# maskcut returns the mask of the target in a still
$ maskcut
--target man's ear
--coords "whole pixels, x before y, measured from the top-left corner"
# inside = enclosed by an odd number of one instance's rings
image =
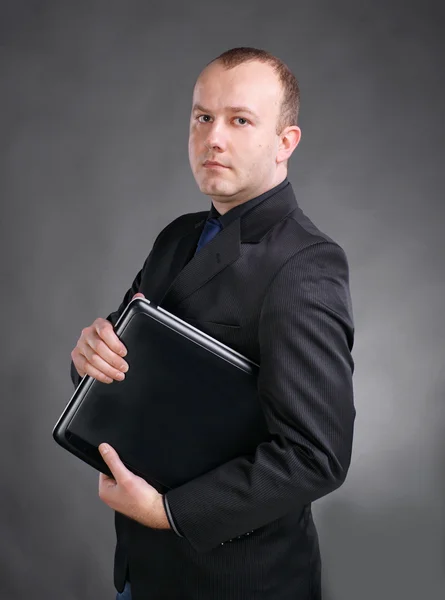
[[[277,164],[288,160],[299,143],[301,138],[301,129],[297,126],[289,126],[284,129],[280,135],[280,142],[277,154],[276,160]]]

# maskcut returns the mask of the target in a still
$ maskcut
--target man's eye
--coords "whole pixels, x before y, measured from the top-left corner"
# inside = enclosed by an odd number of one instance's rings
[[[242,125],[247,124],[248,122],[248,120],[242,117],[236,117],[235,120],[243,121],[245,122],[240,124]]]
[[[197,120],[202,123],[203,122],[209,122],[207,121],[200,121],[201,118],[209,118],[210,120],[210,116],[208,115],[201,115],[197,117]]]

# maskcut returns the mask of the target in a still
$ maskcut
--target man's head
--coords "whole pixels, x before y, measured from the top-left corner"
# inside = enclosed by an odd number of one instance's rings
[[[194,88],[189,141],[189,158],[193,174],[201,191],[211,197],[218,211],[222,213],[278,185],[287,175],[287,161],[300,140],[301,132],[297,124],[299,105],[299,90],[297,80],[285,64],[269,53],[251,48],[235,48],[224,53],[209,63],[199,76]],[[204,167],[205,161],[216,161],[225,167]]]

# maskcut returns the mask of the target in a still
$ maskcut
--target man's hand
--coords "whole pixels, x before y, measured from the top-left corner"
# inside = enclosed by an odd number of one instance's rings
[[[161,494],[143,479],[129,471],[121,461],[117,453],[110,445],[102,443],[99,447],[100,453],[113,475],[114,479],[102,473],[99,478],[99,496],[109,507],[146,526],[157,529],[171,529],[170,525],[165,512]]]
[[[125,378],[125,374],[128,370],[129,366],[127,362],[121,358],[126,355],[127,351],[124,345],[116,334],[111,323],[106,319],[98,317],[92,325],[83,329],[75,347],[71,353],[71,357],[78,373],[82,378],[87,374],[96,379],[104,383],[112,383],[113,380],[121,381]],[[136,293],[132,299],[139,297],[145,298],[144,294],[140,293]]]

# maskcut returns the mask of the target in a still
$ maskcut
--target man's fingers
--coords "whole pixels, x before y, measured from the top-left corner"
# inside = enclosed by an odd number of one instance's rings
[[[128,371],[129,365],[123,358],[127,353],[127,349],[115,332],[112,323],[107,319],[98,317],[91,326],[83,329],[76,347],[72,353],[72,358],[78,372],[79,373],[87,374],[95,379],[105,383],[110,383],[114,380],[121,381],[124,379],[124,374]],[[139,297],[145,298],[143,293],[137,292],[132,299]]]
[[[72,359],[78,373],[82,377],[88,375],[102,382],[106,383],[110,383],[114,380],[106,374],[102,372],[96,368],[90,363],[85,355],[85,351],[82,351],[80,346],[78,344],[73,350],[71,354]],[[84,346],[88,346],[85,343]]]
[[[127,352],[125,345],[121,342],[119,338],[114,331],[113,326],[108,320],[104,319],[97,319],[94,324],[95,329],[100,339],[104,341],[106,345],[110,349],[116,354],[120,356],[125,356]]]
[[[114,380],[113,378],[108,376],[94,367],[87,361],[85,361],[85,370],[86,374],[99,381],[103,383],[109,384],[113,382]]]
[[[110,378],[119,379],[119,374],[127,372],[129,366],[127,362],[122,358],[109,349],[109,348],[100,338],[94,340],[95,347],[89,346],[89,339],[86,340],[83,346],[83,353],[91,366],[102,372]],[[88,365],[86,365],[85,370],[88,370]]]
[[[118,369],[120,369],[121,362],[119,360],[115,355],[122,357],[127,354],[127,350],[125,346],[116,334],[112,325],[107,319],[100,319],[95,320],[94,326],[100,340],[104,341],[104,346],[99,347],[101,343],[96,340],[90,344],[94,349],[94,343],[98,344],[98,348],[95,348],[103,358]],[[134,295],[132,299],[138,297],[145,298],[144,294],[139,292]]]

